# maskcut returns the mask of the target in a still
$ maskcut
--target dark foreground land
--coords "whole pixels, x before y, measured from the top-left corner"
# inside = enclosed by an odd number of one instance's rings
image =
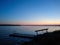
[[[39,35],[38,35],[33,39],[29,42],[25,42],[21,45],[60,45],[60,31],[56,31],[48,33],[47,33]]]

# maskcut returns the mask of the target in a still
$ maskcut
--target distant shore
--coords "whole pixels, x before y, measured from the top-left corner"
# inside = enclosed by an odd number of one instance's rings
[[[0,26],[60,26],[60,25],[24,25],[12,24],[0,24]]]
[[[22,25],[18,25],[10,24],[0,24],[0,26],[20,26]]]

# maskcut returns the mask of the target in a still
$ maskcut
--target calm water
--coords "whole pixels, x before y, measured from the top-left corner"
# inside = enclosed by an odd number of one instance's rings
[[[37,30],[45,28],[49,28],[49,30],[47,31],[51,32],[57,30],[59,30],[60,28],[60,26],[0,26],[0,45],[20,45],[20,43],[28,41],[30,41],[30,39],[22,38],[10,37],[9,38],[9,34],[15,33],[28,34],[36,35],[34,31]],[[41,31],[40,33],[42,33]]]

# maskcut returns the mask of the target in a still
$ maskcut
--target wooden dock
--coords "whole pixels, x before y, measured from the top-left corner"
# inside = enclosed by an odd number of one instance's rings
[[[36,32],[36,35],[40,35],[37,33],[41,31],[43,32],[46,31],[44,32],[48,33],[48,28],[44,29],[42,29],[34,31]]]
[[[32,39],[38,35],[39,35],[38,32],[43,31],[41,32],[46,31],[47,34],[48,32],[48,28],[39,30],[34,31],[36,32],[36,35],[32,35],[26,34],[15,33],[8,35],[11,37],[16,37],[23,38],[27,38]]]
[[[11,37],[15,37],[24,38],[33,39],[34,37],[34,35],[24,34],[15,33],[8,35]]]

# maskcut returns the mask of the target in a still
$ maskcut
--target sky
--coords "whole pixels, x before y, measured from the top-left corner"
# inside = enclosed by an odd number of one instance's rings
[[[60,24],[60,1],[58,0],[0,0],[0,24],[36,24],[34,25],[39,24]]]

